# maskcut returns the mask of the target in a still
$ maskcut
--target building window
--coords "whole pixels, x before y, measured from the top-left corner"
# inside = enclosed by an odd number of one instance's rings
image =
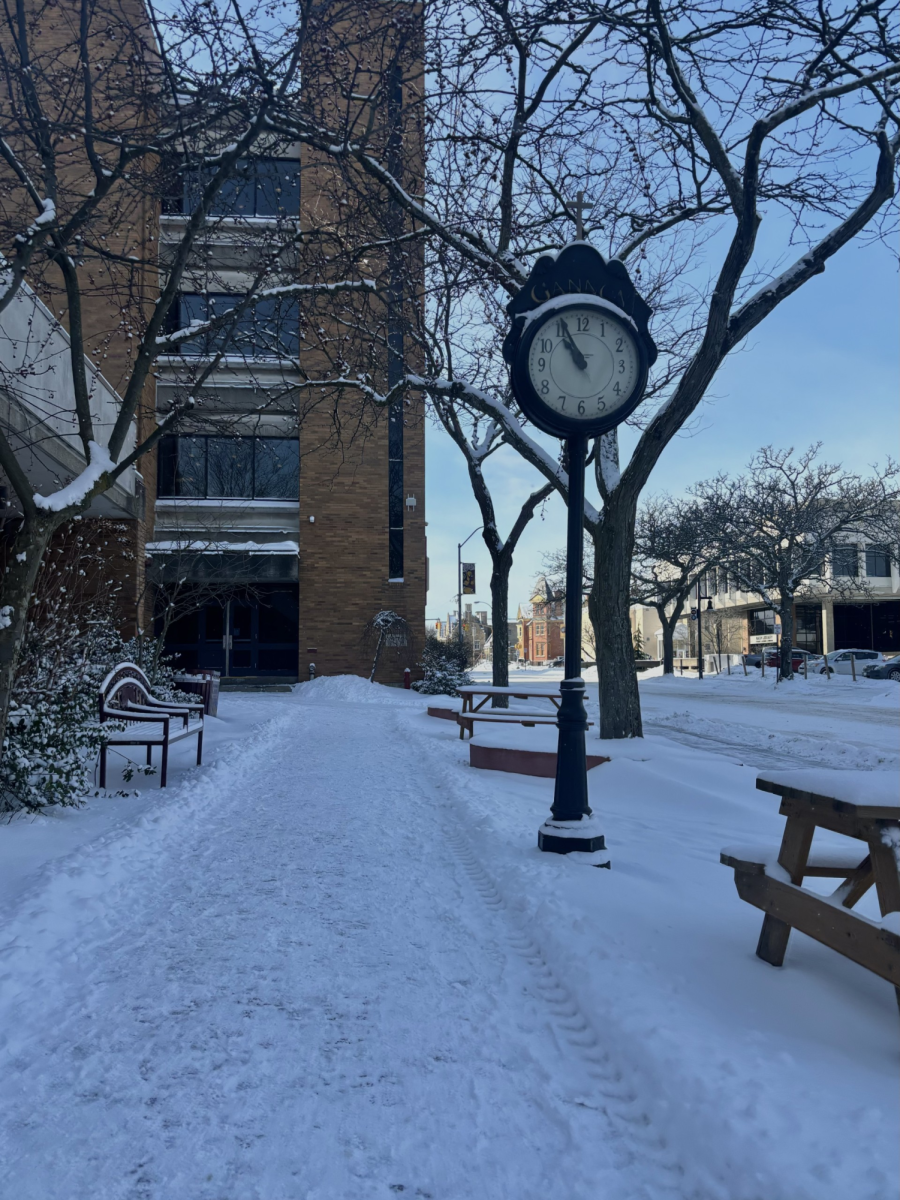
[[[871,545],[866,548],[866,575],[872,577],[890,577],[891,569],[891,561],[890,550],[888,546]]]
[[[799,648],[814,653],[822,652],[822,611],[820,605],[796,605],[793,644]]]
[[[178,344],[174,352],[187,356],[209,356],[219,352],[248,358],[273,358],[296,357],[299,351],[299,303],[295,298],[265,297],[251,305],[223,330],[209,331]],[[171,334],[196,322],[207,322],[238,307],[246,298],[244,294],[228,293],[182,293],[170,309],[167,318],[167,332]]]
[[[859,547],[855,544],[837,545],[832,548],[832,571],[834,576],[856,577],[859,573]]]
[[[389,578],[402,579],[404,575],[404,495],[403,430],[403,401],[391,405],[388,421],[388,472]]]
[[[223,183],[211,207],[210,215],[236,218],[295,217],[299,215],[300,191],[300,162],[295,159],[262,158],[250,160],[238,160],[234,175]],[[199,202],[204,188],[213,177],[214,169],[210,167],[175,173],[171,194],[163,198],[163,211],[172,214],[187,214],[193,212]]]
[[[767,609],[758,609],[750,612],[748,618],[750,636],[775,635],[775,614],[773,610]]]
[[[162,438],[159,445],[158,470],[158,493],[159,497],[257,499],[289,499],[297,502],[299,491],[299,446],[296,438],[189,436],[176,435]]]

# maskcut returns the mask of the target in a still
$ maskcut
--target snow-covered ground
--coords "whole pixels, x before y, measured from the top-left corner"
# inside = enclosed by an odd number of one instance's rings
[[[472,770],[454,725],[425,716],[426,699],[344,677],[301,685],[291,696],[225,695],[203,769],[189,769],[190,748],[177,750],[168,790],[143,780],[138,797],[94,800],[86,808],[0,826],[0,1195],[33,1200],[359,1200],[403,1194],[440,1200],[846,1200],[887,1200],[897,1194],[898,1020],[892,987],[801,935],[794,935],[785,968],[776,971],[754,956],[760,913],[740,901],[717,853],[725,843],[779,841],[778,799],[754,789],[755,769],[785,762],[896,771],[897,686],[837,680],[773,686],[755,676],[641,680],[648,737],[605,746],[613,761],[590,772],[591,803],[606,827],[610,872],[536,851],[536,830],[548,811],[553,781]]]

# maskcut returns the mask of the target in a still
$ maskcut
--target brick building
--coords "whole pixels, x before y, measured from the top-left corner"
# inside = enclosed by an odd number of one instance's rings
[[[219,591],[167,630],[167,644],[186,665],[216,668],[226,676],[262,682],[341,673],[368,674],[371,655],[365,628],[379,610],[393,610],[408,621],[410,645],[402,646],[397,634],[379,661],[378,680],[397,683],[416,658],[414,640],[424,628],[426,586],[424,428],[420,402],[407,396],[366,421],[365,434],[335,442],[335,407],[306,404],[305,382],[334,368],[319,348],[306,341],[297,305],[283,305],[271,318],[278,323],[276,351],[260,336],[259,353],[237,355],[208,381],[208,398],[188,430],[161,443],[156,488],[156,532],[150,549],[154,575],[163,588],[185,573],[180,566],[187,553],[189,577],[218,581]],[[213,228],[191,275],[193,292],[182,295],[180,323],[207,314],[212,298],[229,305],[245,290],[257,256],[269,247],[255,244],[262,223],[277,229],[327,229],[338,219],[358,230],[366,227],[368,197],[356,194],[329,161],[302,146],[280,144],[219,202]],[[327,55],[303,73],[321,89],[311,100],[328,120],[351,89],[363,95],[375,92],[395,43],[357,33],[339,22],[321,30],[323,42],[340,41],[342,54]],[[374,318],[388,350],[373,356],[372,344],[342,343],[342,352],[361,369],[375,363],[375,382],[383,392],[400,378],[410,348],[404,341],[401,309],[406,301],[390,253],[367,261],[367,270],[384,285],[389,300]],[[383,113],[388,158],[394,176],[412,180],[420,169],[422,154],[416,90],[417,62],[407,54],[399,71],[394,60]],[[316,269],[299,251],[295,258],[279,257],[272,283],[309,279]],[[159,410],[184,382],[185,363],[174,356],[160,374]],[[162,242],[178,233],[183,220],[177,195],[161,218]],[[337,338],[339,323],[319,308],[324,329]],[[359,413],[351,396],[345,402],[349,426]],[[390,22],[391,5],[380,16]]]
[[[565,639],[564,600],[556,595],[546,580],[541,579],[538,584],[529,606],[518,606],[516,625],[516,657],[522,661],[543,665],[565,654]]]
[[[166,606],[171,617],[156,626],[181,666],[214,668],[237,681],[291,681],[317,674],[367,673],[372,659],[364,629],[378,611],[389,608],[407,619],[411,642],[424,627],[426,572],[424,492],[424,429],[420,403],[409,395],[361,420],[360,397],[349,393],[319,407],[310,400],[309,380],[335,370],[303,328],[310,318],[331,336],[341,323],[325,303],[306,313],[296,301],[256,304],[251,320],[241,321],[216,370],[204,377],[204,367],[223,346],[187,341],[162,358],[145,391],[137,426],[145,434],[179,396],[196,393],[196,408],[88,514],[112,515],[126,523],[133,550],[124,599],[123,624],[150,629],[152,607]],[[339,217],[362,228],[372,196],[362,195],[306,148],[273,139],[220,195],[185,275],[168,327],[176,330],[240,303],[266,263],[274,286],[316,278],[321,265],[305,259],[301,231],[333,229]],[[344,38],[341,54],[326,54],[303,77],[320,81],[325,106],[352,91],[373,95],[389,60],[392,72],[382,119],[394,176],[413,181],[421,168],[422,142],[418,105],[419,43],[415,40],[398,56],[392,5],[364,10],[366,26],[381,20],[389,33],[352,43],[345,26],[325,25],[309,53],[337,34]],[[371,343],[361,334],[339,346],[344,375],[366,372],[382,393],[399,377],[410,354],[402,313],[417,262],[406,257],[402,280],[390,252],[365,264],[386,295]],[[160,265],[143,273],[137,303],[151,308],[166,279],[167,262],[191,207],[198,181],[185,175],[176,188],[147,202],[127,226],[140,232],[139,254]],[[100,284],[89,314],[91,343],[113,403],[131,367],[132,340],[112,288]],[[83,454],[63,422],[42,444],[34,470],[50,489],[83,469]],[[396,683],[416,657],[416,645],[402,646],[395,644],[381,656],[378,679]],[[120,7],[139,27],[146,18],[138,0],[123,0]],[[43,291],[39,278],[34,289],[67,320],[64,301]],[[45,36],[65,39],[71,32],[63,18]],[[15,314],[11,309],[0,318],[7,346]],[[16,420],[17,404],[6,398],[6,423]]]

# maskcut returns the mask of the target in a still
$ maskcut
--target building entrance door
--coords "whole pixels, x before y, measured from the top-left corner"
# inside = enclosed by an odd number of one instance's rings
[[[224,638],[227,676],[273,676],[297,678],[298,666],[298,626],[299,618],[297,588],[260,585],[253,593],[230,599],[225,612],[227,627]]]
[[[251,591],[226,600],[209,602],[171,625],[166,636],[166,652],[175,655],[176,669],[187,670],[202,668],[217,670],[225,677],[270,676],[295,680],[298,676],[298,646],[299,628],[298,588],[296,584],[258,584]]]

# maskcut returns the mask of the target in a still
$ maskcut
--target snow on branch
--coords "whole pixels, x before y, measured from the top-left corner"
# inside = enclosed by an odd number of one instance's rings
[[[90,462],[79,475],[63,488],[47,497],[38,494],[34,494],[34,503],[38,508],[48,512],[62,512],[71,506],[82,504],[92,489],[105,473],[114,471],[115,466],[106,449],[95,442],[89,441]]]
[[[278,299],[306,295],[331,295],[346,291],[374,293],[378,290],[377,283],[369,278],[357,281],[347,280],[325,283],[304,284],[296,283],[262,289],[243,300],[242,304],[229,309],[213,319],[205,321],[193,321],[190,325],[156,338],[155,342],[157,349],[170,348],[184,341],[198,337],[207,332],[221,330],[232,319],[253,307],[263,299]]]

